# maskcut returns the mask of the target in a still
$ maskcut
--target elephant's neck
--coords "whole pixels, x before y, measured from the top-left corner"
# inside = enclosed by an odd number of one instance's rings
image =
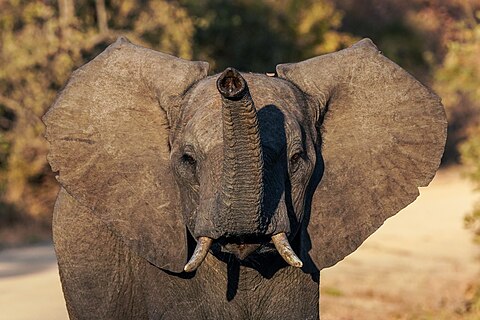
[[[251,311],[260,314],[271,311],[278,315],[278,309],[285,309],[286,314],[298,315],[291,319],[310,319],[310,315],[314,315],[312,319],[318,319],[319,309],[319,273],[307,274],[300,269],[284,265],[280,257],[278,262],[274,258],[263,269],[261,264],[257,266],[250,265],[248,266],[242,265],[235,259],[224,262],[209,254],[194,278],[206,287],[215,284],[216,295],[225,299],[227,304],[234,304],[259,309]],[[269,318],[265,316],[257,319]],[[277,268],[271,267],[278,264]],[[275,268],[275,272],[270,271]]]
[[[308,274],[297,268],[291,267],[284,267],[279,269],[274,273],[264,273],[260,267],[249,267],[241,265],[232,258],[225,262],[216,258],[209,253],[205,260],[195,274],[176,276],[160,270],[151,264],[147,265],[146,274],[141,276],[144,281],[145,300],[154,319],[161,313],[161,319],[220,319],[243,320],[303,319],[319,319],[319,282],[318,273]],[[269,269],[272,265],[266,265],[264,269]],[[269,263],[276,263],[273,259]]]

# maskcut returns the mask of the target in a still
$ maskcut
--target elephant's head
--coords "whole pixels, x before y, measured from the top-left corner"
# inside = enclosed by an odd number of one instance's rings
[[[433,177],[442,155],[446,132],[445,115],[439,99],[402,69],[381,55],[370,40],[363,40],[350,48],[294,64],[278,65],[276,77],[254,74],[241,74],[230,67],[219,75],[207,77],[208,63],[187,61],[134,45],[120,38],[95,59],[77,70],[44,118],[51,147],[49,160],[62,186],[80,203],[100,219],[133,250],[160,268],[175,272],[191,271],[198,267],[209,250],[234,254],[240,259],[276,249],[289,264],[299,267],[304,262],[317,269],[332,265],[354,250],[387,219],[418,197],[418,187],[427,185]],[[198,241],[193,255],[187,250],[189,237]]]

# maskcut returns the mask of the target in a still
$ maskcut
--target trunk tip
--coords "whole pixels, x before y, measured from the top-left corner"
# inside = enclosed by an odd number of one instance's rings
[[[216,82],[218,91],[226,98],[232,100],[238,100],[242,98],[248,91],[247,83],[240,73],[235,68],[229,67],[220,74],[220,75]]]

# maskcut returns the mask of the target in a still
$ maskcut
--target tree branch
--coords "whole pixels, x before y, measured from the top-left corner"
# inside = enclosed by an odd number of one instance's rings
[[[100,34],[104,34],[108,32],[108,25],[107,14],[105,6],[105,1],[103,0],[96,0],[96,6],[97,22]]]
[[[75,16],[75,9],[73,0],[60,0],[58,1],[59,9],[59,19],[60,23],[61,33],[64,38],[69,38],[70,34],[70,28],[72,23],[73,23]]]

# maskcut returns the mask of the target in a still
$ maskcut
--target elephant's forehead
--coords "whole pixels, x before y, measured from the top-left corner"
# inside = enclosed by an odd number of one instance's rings
[[[305,107],[302,95],[295,87],[284,80],[259,74],[242,74],[246,80],[258,114],[261,131],[269,131],[263,140],[270,144],[283,140],[274,137],[287,132],[297,131],[298,123],[302,121]],[[201,81],[193,90],[185,110],[183,119],[185,124],[184,137],[186,141],[200,148],[205,152],[212,150],[223,143],[222,130],[222,106],[220,94],[216,88],[217,75]]]

